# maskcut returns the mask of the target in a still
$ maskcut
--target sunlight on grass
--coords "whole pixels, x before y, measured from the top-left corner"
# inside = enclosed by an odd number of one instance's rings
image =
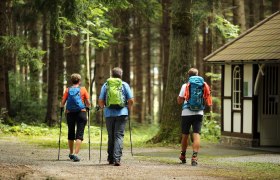
[[[20,140],[46,147],[58,147],[59,135],[60,131],[59,127],[55,127],[51,128],[44,125],[38,126],[32,126],[22,123],[21,125],[13,126],[9,126],[0,124],[0,137],[15,136],[19,138]],[[159,130],[158,126],[154,125],[147,125],[143,126],[137,125],[134,127],[132,127],[132,138],[133,146],[136,147],[147,146],[147,141],[155,135]],[[88,146],[89,138],[90,138],[91,146],[100,146],[101,134],[100,127],[96,126],[90,126],[90,137],[88,135],[88,126],[86,126],[84,136],[84,146]],[[61,148],[68,148],[67,141],[67,132],[68,134],[67,124],[62,123],[61,134]],[[127,125],[125,132],[124,142],[124,146],[130,146],[130,133]],[[103,145],[107,143],[108,138],[107,137],[107,131],[104,126],[102,133],[102,137]]]

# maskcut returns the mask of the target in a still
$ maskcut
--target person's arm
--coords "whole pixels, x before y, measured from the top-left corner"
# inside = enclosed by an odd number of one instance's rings
[[[180,106],[183,102],[184,104],[185,99],[185,95],[186,85],[185,83],[184,85],[182,85],[180,92],[177,98],[177,102]]]
[[[126,92],[125,96],[127,100],[127,106],[129,110],[130,111],[134,102],[134,100],[132,92],[129,85],[126,83],[125,82],[124,87]]]
[[[62,99],[60,106],[62,108],[63,108],[65,104],[68,97],[68,88],[67,88],[64,93]]]
[[[130,98],[132,99],[128,99],[128,108],[130,112],[132,107],[132,106],[134,102],[134,98]]]
[[[84,102],[87,108],[90,108],[91,106],[89,93],[87,91],[85,87],[82,88],[84,89],[80,89],[84,91]]]
[[[104,108],[105,106],[106,92],[106,88],[105,84],[104,84],[101,89],[98,101],[98,104],[100,108]]]
[[[98,102],[98,104],[100,108],[104,108],[105,106],[105,101],[103,99],[99,99]]]
[[[205,82],[204,85],[204,98],[207,106],[212,106],[213,103],[212,102],[211,90],[209,85]]]
[[[177,98],[177,102],[180,106],[185,100],[185,98],[183,97],[178,96]]]

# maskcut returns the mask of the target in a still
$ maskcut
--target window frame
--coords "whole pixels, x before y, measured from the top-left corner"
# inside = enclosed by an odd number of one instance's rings
[[[240,71],[242,71],[241,67],[239,65],[235,65],[233,69],[232,86],[232,109],[235,110],[241,110],[241,103],[242,89],[241,85],[242,77],[241,78],[242,72]]]

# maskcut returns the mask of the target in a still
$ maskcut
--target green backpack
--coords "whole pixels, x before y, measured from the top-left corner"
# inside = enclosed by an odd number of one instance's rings
[[[111,78],[107,79],[107,94],[106,103],[106,107],[114,109],[120,109],[124,107],[125,107],[125,102],[124,97],[122,91],[122,80],[119,78]]]

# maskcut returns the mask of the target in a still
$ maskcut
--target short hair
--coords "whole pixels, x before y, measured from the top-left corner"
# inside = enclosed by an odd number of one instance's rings
[[[112,77],[117,78],[122,78],[123,72],[123,70],[121,69],[122,68],[116,67],[112,69]]]
[[[189,69],[188,73],[187,73],[189,77],[193,76],[197,76],[198,74],[198,70],[196,68],[193,68]]]
[[[78,84],[81,79],[81,75],[77,73],[75,73],[71,75],[71,82],[74,84]]]

